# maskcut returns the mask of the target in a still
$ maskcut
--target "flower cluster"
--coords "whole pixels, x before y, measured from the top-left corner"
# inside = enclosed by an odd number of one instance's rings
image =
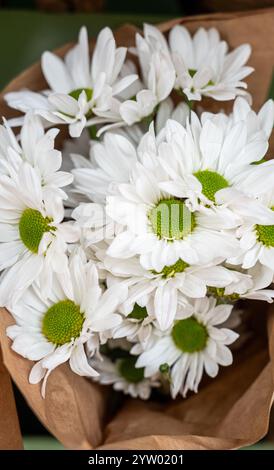
[[[8,93],[5,98],[9,106],[23,112],[22,117],[5,121],[0,128],[0,304],[11,312],[15,323],[7,329],[14,351],[35,363],[28,378],[31,384],[43,380],[42,391],[44,395],[48,375],[60,364],[68,362],[73,372],[137,397],[148,400],[154,387],[174,397],[196,391],[204,374],[215,378],[220,366],[230,366],[233,360],[230,345],[238,339],[246,315],[245,298],[273,302],[274,250],[274,160],[265,160],[274,119],[274,103],[269,99],[258,113],[254,112],[244,79],[254,70],[246,64],[251,52],[250,45],[242,45],[231,51],[216,29],[199,29],[192,37],[184,26],[173,26],[167,39],[156,27],[145,24],[143,34],[136,34],[136,48],[118,47],[109,28],[102,29],[91,55],[86,28],[81,29],[78,42],[62,59],[48,51],[42,55],[41,67],[49,88],[40,92],[25,90]],[[207,107],[211,100],[234,100],[232,112],[212,114]],[[62,153],[54,147],[60,124],[68,126],[70,138],[63,143]],[[12,126],[21,126],[20,134],[15,135]]]

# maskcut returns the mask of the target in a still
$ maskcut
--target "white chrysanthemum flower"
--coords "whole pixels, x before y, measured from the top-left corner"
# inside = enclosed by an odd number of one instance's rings
[[[219,365],[226,366],[231,365],[233,360],[231,352],[227,346],[234,342],[239,335],[234,332],[226,328],[222,328],[220,325],[225,322],[230,315],[233,307],[230,305],[216,305],[216,299],[206,297],[195,301],[193,315],[189,318],[176,321],[172,328],[161,337],[157,336],[152,340],[147,348],[137,359],[136,366],[145,368],[145,377],[150,377],[159,371],[170,369],[171,390],[171,394],[174,399],[180,392],[184,397],[189,390],[197,392],[204,370],[211,377],[215,377],[219,369]]]
[[[140,157],[138,153],[138,145],[143,138],[144,141],[144,134],[136,124],[134,132],[132,128],[122,128],[114,133],[110,132],[106,132],[102,142],[90,141],[89,148],[89,156],[87,159],[81,152],[76,152],[76,146],[74,145],[70,157],[74,166],[71,170],[74,177],[72,194],[75,194],[77,199],[82,198],[82,202],[89,200],[93,202],[105,202],[105,198],[107,194],[111,194],[117,184],[129,181],[132,169],[137,161],[142,159],[142,149],[145,145],[143,142],[140,146]],[[187,106],[182,103],[174,107],[171,100],[167,99],[161,104],[157,113],[155,125],[156,125],[156,132],[161,130],[168,118],[172,116],[176,120],[184,125],[189,114]],[[132,138],[135,132],[137,139]]]
[[[123,47],[117,48],[112,32],[108,27],[104,28],[98,36],[91,61],[90,59],[88,37],[86,27],[81,27],[78,44],[68,52],[63,60],[48,51],[43,54],[41,64],[44,75],[51,89],[40,93],[36,93],[29,91],[24,91],[8,93],[5,98],[10,106],[24,112],[31,109],[51,123],[60,124],[68,124],[71,137],[79,137],[84,128],[95,124],[115,123],[122,120],[119,113],[120,102],[116,97],[134,81],[138,78],[137,75],[130,75],[123,78],[118,77],[125,60],[127,49]]]
[[[137,254],[140,255],[140,262],[145,268],[160,271],[166,266],[172,265],[181,259],[188,264],[205,264],[210,263],[214,260],[223,261],[228,257],[237,255],[239,251],[239,246],[232,229],[237,226],[238,222],[232,211],[225,208],[201,208],[199,212],[191,212],[185,203],[185,199],[172,197],[165,192],[161,190],[161,183],[166,177],[166,173],[158,166],[153,166],[149,169],[138,163],[132,173],[130,183],[117,185],[117,195],[107,196],[106,212],[108,216],[122,226],[124,226],[124,230],[115,237],[108,250],[110,256],[118,258],[128,258]]]
[[[136,149],[127,138],[117,134],[106,133],[102,142],[95,143],[90,147],[89,160],[80,155],[70,154],[75,167],[72,171],[74,178],[73,184],[77,193],[82,195],[84,199],[99,203],[105,202],[105,198],[107,194],[111,194],[117,184],[129,181],[129,177],[133,166],[138,160]]]
[[[253,110],[245,98],[237,97],[233,105],[233,111],[228,115],[221,113],[215,114],[204,111],[201,115],[201,120],[203,125],[207,119],[209,119],[218,126],[219,124],[226,127],[226,132],[230,131],[234,126],[242,121],[246,122],[247,141],[248,143],[254,141],[259,140],[263,137],[268,140],[273,129],[274,121],[274,101],[270,99],[264,103],[258,113]]]
[[[113,361],[103,354],[100,358],[95,358],[90,361],[91,366],[100,374],[92,379],[104,385],[113,385],[114,390],[123,392],[125,394],[129,395],[134,398],[140,398],[146,401],[150,396],[152,388],[159,387],[160,383],[156,378],[144,378],[144,369],[134,367],[138,357],[128,354]]]
[[[153,329],[154,322],[156,322],[156,316],[154,310],[154,304],[151,298],[145,307],[138,304],[138,302],[135,303],[132,311],[128,311],[128,305],[127,301],[118,308],[118,312],[121,314],[122,320],[120,324],[112,330],[112,336],[114,339],[119,338],[125,338],[132,343],[137,341],[145,345],[149,339]]]
[[[102,260],[102,268],[106,269],[106,274],[108,285],[123,283],[128,286],[128,295],[123,305],[123,313],[130,314],[134,309],[136,302],[142,307],[148,306],[152,301],[153,306],[146,312],[152,315],[152,321],[157,320],[160,329],[164,331],[171,326],[175,318],[185,318],[193,314],[193,308],[189,303],[189,298],[203,298],[206,294],[208,288],[222,288],[234,284],[238,285],[240,281],[247,291],[250,285],[250,281],[249,276],[246,276],[244,284],[244,275],[221,266],[207,265],[209,266],[189,265],[180,259],[174,264],[169,266],[165,266],[162,270],[157,271],[143,268],[140,264],[138,257],[130,259],[117,259],[107,256],[104,249],[96,252],[97,257]]]
[[[131,125],[153,115],[158,104],[166,99],[170,94],[174,86],[175,80],[175,70],[170,55],[167,43],[164,37],[157,28],[151,25],[144,24],[144,38],[138,32],[136,35],[136,49],[131,49],[137,55],[141,69],[141,74],[142,82],[139,83],[139,89],[136,94],[135,99],[127,100],[122,103],[120,107],[120,112],[121,116],[127,125]]]
[[[45,133],[40,117],[29,112],[25,117],[23,123],[19,136],[20,143],[9,126],[8,122],[4,119],[4,125],[0,127],[0,173],[5,174],[12,177],[16,174],[22,162],[26,161],[36,170],[41,180],[43,195],[46,197],[51,196],[55,197],[58,196],[66,200],[67,195],[61,188],[70,184],[73,178],[71,174],[60,170],[62,162],[62,153],[54,148],[54,141],[59,131],[58,129],[51,129]]]
[[[228,206],[236,212],[240,213],[244,219],[244,223],[238,230],[242,252],[239,256],[231,258],[229,262],[233,264],[241,264],[243,268],[248,269],[254,266],[258,262],[267,267],[274,273],[274,190],[267,191],[267,182],[265,186],[266,191],[264,194],[258,195],[260,200],[257,204],[260,211],[255,211],[253,202],[251,198],[244,200],[241,195],[231,197],[229,191],[221,192],[219,197],[222,201],[226,201]],[[272,187],[273,185],[274,172],[270,166],[269,173],[272,179]],[[263,180],[260,187],[263,192]],[[261,164],[257,166],[258,169],[265,164]]]
[[[8,268],[1,276],[0,291],[0,302],[1,306],[7,306],[16,301],[26,288],[36,280],[40,279],[43,292],[50,288],[52,272],[63,272],[67,266],[67,259],[66,252],[68,243],[77,241],[79,237],[78,227],[73,222],[62,222],[64,217],[64,211],[62,199],[53,197],[44,200],[40,177],[28,162],[24,162],[18,170],[18,174],[11,178],[5,175],[0,178],[0,270]]]
[[[7,328],[7,335],[13,340],[12,349],[29,360],[38,361],[32,368],[29,378],[30,383],[38,383],[44,378],[42,393],[44,397],[47,377],[57,366],[68,361],[72,370],[79,375],[93,377],[99,374],[88,363],[84,346],[89,341],[89,354],[96,353],[100,345],[100,335],[108,328],[114,327],[120,320],[120,316],[113,313],[118,304],[123,298],[123,293],[116,288],[115,291],[110,289],[102,293],[98,280],[98,275],[95,265],[90,262],[86,262],[81,253],[76,253],[70,258],[69,273],[65,276],[55,277],[48,299],[41,297],[40,289],[34,285],[27,290],[12,311],[16,324]]]
[[[213,296],[221,303],[232,303],[236,302],[240,299],[249,299],[266,301],[269,303],[273,303],[274,289],[266,289],[272,284],[273,278],[273,270],[258,263],[255,266],[244,272],[244,270],[239,271],[234,281],[222,288],[218,287],[209,287],[207,290],[207,295]],[[231,265],[229,269],[232,269]]]
[[[201,100],[203,96],[209,97],[219,101],[232,100],[238,95],[247,95],[246,91],[247,85],[242,80],[250,74],[254,69],[245,65],[249,58],[251,53],[251,47],[247,44],[243,44],[232,51],[228,53],[228,45],[226,41],[220,39],[219,33],[214,27],[207,30],[203,28],[199,28],[192,38],[186,28],[180,25],[176,25],[171,30],[169,34],[169,43],[174,65],[176,70],[176,79],[175,88],[183,92],[190,101],[195,100]]]
[[[207,205],[215,205],[218,192],[227,187],[233,195],[233,190],[254,196],[259,194],[264,190],[271,189],[273,184],[274,161],[265,162],[259,165],[253,165],[264,157],[268,148],[268,142],[264,131],[259,131],[255,134],[248,132],[249,123],[242,120],[230,127],[220,114],[212,119],[206,119],[202,124],[195,114],[191,113],[191,124],[187,123],[185,128],[177,122],[170,120],[166,123],[165,131],[161,132],[162,141],[158,143],[158,152],[161,164],[165,170],[167,176],[165,181],[160,184],[161,188],[173,196],[188,199],[187,204],[196,209],[200,204]],[[256,209],[254,205],[254,214]]]

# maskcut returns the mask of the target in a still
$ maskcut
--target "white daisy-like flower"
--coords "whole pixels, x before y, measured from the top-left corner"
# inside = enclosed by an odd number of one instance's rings
[[[119,306],[118,311],[121,315],[122,321],[119,325],[112,330],[112,336],[114,339],[119,338],[125,338],[131,342],[139,341],[140,343],[144,344],[148,341],[153,330],[153,326],[156,321],[156,316],[154,310],[154,304],[151,298],[145,307],[138,304],[138,302],[135,303],[132,311],[128,312],[128,305],[126,301],[125,301],[124,305]]]
[[[237,217],[228,209],[203,208],[198,212],[191,212],[185,203],[185,198],[172,197],[161,189],[161,181],[166,178],[166,172],[156,165],[150,169],[138,163],[133,170],[129,184],[117,184],[117,195],[107,196],[106,212],[108,216],[122,226],[124,226],[124,230],[115,237],[107,251],[110,256],[118,258],[129,258],[137,254],[140,255],[140,262],[145,268],[160,271],[166,266],[171,266],[180,259],[189,264],[206,264],[216,260],[223,261],[228,257],[237,255],[239,251],[238,242],[232,229],[238,225]]]
[[[24,112],[31,109],[45,118],[48,122],[58,124],[68,124],[70,135],[74,137],[79,137],[84,128],[95,124],[116,123],[121,120],[119,112],[120,101],[116,97],[139,77],[135,75],[130,75],[122,78],[118,77],[125,60],[127,49],[123,47],[117,48],[112,32],[108,27],[104,28],[98,36],[91,61],[90,59],[87,29],[83,26],[80,31],[78,44],[68,52],[63,60],[48,51],[43,54],[41,64],[44,76],[51,88],[40,93],[25,91],[8,93],[5,98],[10,106]]]
[[[58,197],[44,198],[40,177],[32,166],[25,161],[20,166],[16,175],[12,178],[5,175],[0,178],[0,270],[7,270],[1,275],[0,292],[0,302],[1,306],[7,306],[16,301],[26,288],[36,280],[41,279],[41,290],[45,293],[51,284],[53,272],[63,272],[67,268],[66,244],[78,241],[79,233],[77,226],[72,222],[62,222],[64,217],[64,210],[62,200]]]
[[[72,173],[74,177],[73,183],[74,189],[73,194],[76,194],[77,199],[82,198],[82,202],[89,200],[100,203],[105,201],[106,194],[111,194],[116,185],[120,183],[125,183],[129,181],[131,172],[135,164],[138,160],[143,161],[142,156],[146,149],[144,134],[137,126],[134,126],[136,131],[130,128],[123,128],[119,131],[115,129],[115,133],[110,132],[106,132],[102,142],[90,141],[88,158],[80,153],[74,151],[70,153],[70,157],[74,166]],[[175,107],[171,100],[167,99],[161,104],[157,113],[155,124],[156,128],[156,133],[162,129],[168,118],[172,116],[176,120],[184,125],[189,114],[188,108],[183,102]],[[135,140],[131,137],[135,132],[137,137]],[[131,129],[131,133],[126,132],[127,129]],[[140,156],[138,152],[138,145],[140,148]]]
[[[175,70],[170,55],[167,42],[164,37],[157,28],[152,25],[144,24],[144,38],[138,32],[136,35],[136,48],[131,50],[137,55],[141,69],[141,80],[139,84],[139,90],[136,94],[135,99],[127,100],[122,103],[120,107],[120,112],[121,116],[127,125],[131,125],[153,115],[158,104],[166,99],[170,94],[174,86],[175,80]]]
[[[77,194],[81,194],[84,200],[90,200],[97,203],[105,202],[106,195],[113,192],[113,190],[117,184],[129,181],[129,177],[133,166],[138,160],[136,149],[132,143],[126,138],[121,135],[115,134],[109,132],[105,134],[102,142],[93,143],[90,148],[89,160],[80,155],[74,154],[70,154],[75,167],[72,171],[74,178],[73,184]]]
[[[215,377],[219,369],[219,365],[226,366],[231,365],[233,360],[231,352],[227,346],[234,342],[238,338],[238,334],[226,328],[222,328],[221,324],[227,320],[231,313],[233,307],[230,305],[216,305],[216,299],[206,297],[195,301],[193,315],[189,318],[176,321],[172,328],[161,337],[157,336],[152,340],[147,348],[138,358],[136,364],[137,367],[145,368],[145,377],[149,377],[160,371],[170,369],[171,391],[172,398],[175,398],[179,393],[186,397],[188,390],[197,392],[204,371],[211,377]]]
[[[188,100],[201,100],[203,96],[212,98],[219,101],[232,100],[238,95],[246,95],[247,84],[242,80],[247,77],[254,69],[245,65],[249,58],[251,53],[251,47],[247,44],[243,44],[232,51],[228,53],[228,45],[226,41],[220,39],[219,33],[214,27],[207,30],[203,28],[199,28],[192,38],[185,26],[177,25],[171,29],[169,36],[169,44],[176,73],[176,79],[175,88],[184,93]]]
[[[90,361],[91,367],[98,371],[99,375],[93,378],[93,380],[104,385],[113,385],[114,390],[123,392],[125,394],[129,395],[134,398],[139,398],[146,400],[150,398],[152,388],[159,387],[160,383],[156,377],[150,378],[144,378],[144,369],[135,367],[137,357],[128,353],[123,351],[122,357],[112,360],[105,355],[101,355],[101,358],[94,358]]]
[[[106,269],[106,274],[108,285],[117,284],[122,283],[128,287],[128,295],[122,306],[123,312],[126,315],[131,314],[138,303],[139,307],[145,307],[149,305],[147,312],[151,319],[149,323],[147,318],[145,324],[155,322],[156,319],[160,329],[164,331],[172,325],[175,318],[186,318],[193,314],[193,308],[189,301],[190,298],[203,298],[206,294],[208,288],[218,288],[220,289],[233,284],[238,285],[240,281],[244,286],[244,275],[221,266],[209,265],[205,266],[195,265],[189,265],[180,259],[172,265],[166,266],[161,270],[157,271],[149,269],[144,269],[140,264],[138,257],[130,259],[117,259],[110,257],[105,254],[105,249],[96,251],[96,256],[102,260],[102,269]],[[246,292],[250,284],[250,277],[246,275],[245,284]]]
[[[0,125],[0,173],[5,174],[12,177],[16,174],[22,162],[28,162],[37,172],[41,180],[43,194],[46,198],[51,195],[60,197],[66,199],[67,195],[61,188],[67,186],[72,182],[73,176],[67,172],[59,171],[62,164],[62,153],[54,148],[54,141],[59,131],[58,129],[51,129],[45,133],[40,117],[28,112],[25,117],[19,136],[19,142],[6,120],[4,120],[4,125]]]
[[[76,374],[91,377],[98,375],[97,371],[89,365],[85,351],[85,344],[89,341],[89,354],[96,353],[100,345],[100,335],[108,328],[114,327],[120,320],[120,316],[113,313],[119,302],[124,298],[121,290],[106,290],[103,294],[99,285],[98,274],[95,265],[90,262],[86,262],[81,253],[77,252],[72,255],[69,265],[69,271],[66,276],[55,277],[48,299],[43,298],[38,287],[34,285],[29,288],[12,311],[16,324],[7,328],[7,335],[13,340],[12,349],[29,360],[38,361],[32,368],[29,378],[30,383],[38,383],[44,378],[42,390],[43,397],[45,393],[46,381],[50,373],[59,365],[68,361],[71,368]]]
[[[274,162],[270,161],[257,165],[253,165],[262,159],[268,150],[268,142],[264,131],[259,131],[255,133],[249,132],[250,122],[242,120],[232,125],[227,125],[227,121],[222,119],[222,114],[217,115],[213,119],[199,120],[196,114],[191,113],[191,123],[187,122],[186,128],[171,119],[167,123],[165,129],[161,134],[161,141],[156,141],[160,161],[166,173],[166,179],[159,186],[173,196],[188,199],[187,204],[194,209],[201,204],[208,206],[215,205],[218,192],[227,188],[233,194],[240,191],[248,195],[254,196],[272,188],[273,184],[272,172],[274,171]],[[254,214],[257,203],[254,200]]]
[[[273,189],[257,196],[259,196],[259,202],[257,204],[261,211],[254,211],[254,206],[252,198],[247,198],[243,202],[243,197],[239,195],[233,198],[228,191],[220,192],[219,198],[223,201],[226,201],[228,206],[242,215],[245,221],[238,230],[242,252],[239,256],[231,258],[229,262],[233,264],[241,264],[243,268],[248,269],[256,265],[258,262],[267,267],[274,273],[274,193]],[[272,187],[273,183],[274,173],[271,166],[268,171],[272,179]],[[259,168],[264,165],[272,162],[268,162],[257,166]],[[263,192],[263,181],[261,188]]]
[[[226,133],[237,124],[243,121],[246,123],[247,140],[248,143],[254,141],[259,140],[263,137],[268,140],[273,129],[274,121],[274,101],[270,99],[264,103],[258,113],[253,110],[247,100],[242,97],[237,97],[234,102],[233,107],[233,111],[229,114],[220,113],[216,114],[204,111],[201,115],[201,120],[203,125],[207,119],[209,119],[218,125],[219,121],[222,126],[226,126]]]
[[[273,270],[259,263],[257,263],[254,267],[248,270],[244,273],[238,272],[238,279],[223,288],[209,287],[206,294],[213,296],[221,303],[230,303],[236,302],[240,299],[249,299],[266,301],[269,303],[273,303],[274,294],[274,290],[267,288],[272,284],[273,278]]]

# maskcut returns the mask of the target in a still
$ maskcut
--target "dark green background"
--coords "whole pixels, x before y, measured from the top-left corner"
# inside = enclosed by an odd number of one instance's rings
[[[39,59],[43,51],[47,49],[51,50],[63,44],[72,40],[76,40],[79,28],[83,25],[87,25],[90,35],[96,35],[103,26],[108,26],[115,28],[126,22],[133,22],[139,26],[145,21],[153,23],[161,21],[173,15],[152,15],[112,14],[75,14],[65,13],[59,14],[45,13],[26,11],[6,11],[0,9],[0,90],[14,77],[28,66]]]

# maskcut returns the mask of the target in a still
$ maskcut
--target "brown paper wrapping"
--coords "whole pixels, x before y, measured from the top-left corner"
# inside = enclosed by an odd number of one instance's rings
[[[235,362],[231,367],[223,369],[216,379],[204,381],[198,395],[191,395],[186,399],[179,398],[175,401],[159,402],[146,402],[125,398],[115,415],[110,417],[108,412],[114,399],[113,393],[72,373],[66,364],[58,368],[49,376],[46,398],[42,399],[40,393],[40,385],[29,385],[28,376],[32,363],[19,356],[10,349],[10,341],[5,334],[6,327],[14,322],[7,310],[1,309],[0,322],[0,339],[5,366],[38,418],[65,447],[75,449],[165,449],[178,450],[234,449],[254,443],[267,433],[274,389],[274,309],[260,303],[256,314],[261,316],[260,322],[267,326],[267,335],[263,335],[258,331],[243,348],[235,352]],[[271,81],[274,58],[274,44],[271,40],[274,28],[274,9],[253,12],[206,15],[175,20],[159,25],[161,31],[166,32],[176,23],[185,24],[193,33],[199,26],[209,27],[216,26],[225,40],[233,47],[245,42],[251,43],[253,52],[249,63],[257,70],[248,80],[249,90],[253,96],[255,110],[259,108],[266,99]],[[6,418],[0,420],[0,448],[20,448],[21,442],[8,378],[2,377],[1,396],[4,388],[6,396],[0,412],[7,407],[13,428],[8,427]],[[41,90],[45,85],[39,64],[35,64],[13,80],[2,93],[23,89]],[[116,32],[117,43],[125,45],[133,45],[136,28],[126,24]],[[0,98],[1,114],[13,118],[17,113],[5,105],[2,94]],[[67,45],[56,52],[62,57],[71,45]],[[13,441],[5,434],[18,436]]]
[[[0,449],[13,450],[20,450],[23,446],[15,404],[11,382],[10,376],[8,372],[3,363],[1,349],[0,352]]]

